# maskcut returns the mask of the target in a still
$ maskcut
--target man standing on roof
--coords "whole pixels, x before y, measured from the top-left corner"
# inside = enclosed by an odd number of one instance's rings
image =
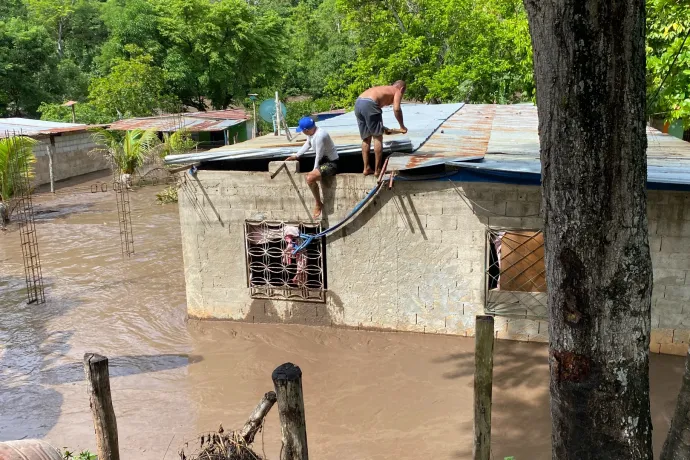
[[[299,122],[297,132],[304,132],[307,137],[307,140],[304,145],[295,155],[288,158],[287,161],[296,160],[312,148],[315,153],[315,158],[314,169],[307,174],[306,180],[309,187],[312,192],[316,202],[313,214],[315,219],[321,215],[323,203],[320,197],[320,193],[318,183],[322,177],[334,176],[337,172],[337,164],[339,157],[333,141],[328,133],[325,129],[317,127],[312,118],[308,117],[303,117]]]
[[[369,155],[372,136],[374,140],[375,162],[375,174],[379,175],[382,164],[382,142],[384,131],[382,115],[382,108],[389,105],[393,105],[394,114],[404,135],[408,130],[404,125],[401,104],[406,88],[406,83],[400,79],[390,86],[379,86],[370,88],[361,94],[355,104],[355,112],[362,141],[362,153],[364,165],[363,175],[370,175],[374,172],[369,166]]]

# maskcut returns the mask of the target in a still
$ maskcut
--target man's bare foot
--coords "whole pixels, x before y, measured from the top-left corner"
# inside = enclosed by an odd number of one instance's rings
[[[313,218],[316,219],[320,217],[322,213],[322,205],[316,204],[313,211]]]
[[[379,169],[378,168],[375,172],[375,176],[378,177],[381,175],[381,170]]]
[[[375,172],[372,169],[367,167],[367,168],[364,169],[363,174],[365,176],[367,176],[372,174]]]

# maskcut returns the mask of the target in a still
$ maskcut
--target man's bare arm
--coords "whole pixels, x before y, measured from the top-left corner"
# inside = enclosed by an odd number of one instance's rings
[[[394,114],[399,124],[401,129],[406,133],[407,129],[404,124],[403,118],[403,114],[401,106],[402,95],[400,91],[396,91],[394,96],[393,107]]]

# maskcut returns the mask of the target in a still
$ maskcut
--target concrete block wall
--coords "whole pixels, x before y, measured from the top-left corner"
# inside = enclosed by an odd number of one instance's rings
[[[104,157],[88,154],[96,145],[92,139],[91,134],[87,132],[78,132],[76,133],[65,133],[59,136],[55,136],[55,152],[53,160],[53,168],[54,180],[58,181],[85,174],[106,169],[109,167]],[[50,184],[48,149],[50,142],[48,138],[42,138],[34,148],[34,152],[37,161],[34,165],[34,185]]]
[[[651,348],[653,352],[670,354],[685,355],[688,350],[690,334],[690,193],[663,191],[650,191],[648,195],[648,209],[650,249],[654,274],[654,284],[652,298],[652,327]]]
[[[247,288],[244,236],[244,219],[296,221],[310,219],[313,200],[302,175],[283,169],[273,181],[266,172],[200,171],[195,179],[187,178],[179,194],[189,316],[223,318],[241,321],[269,322],[274,321],[466,335],[474,335],[474,316],[484,312],[485,233],[487,224],[539,228],[539,195],[524,187],[479,183],[423,182],[397,182],[391,191],[384,189],[356,220],[339,232],[327,238],[326,251],[328,288],[326,304],[252,299]],[[324,190],[325,228],[339,221],[375,186],[374,179],[348,174],[327,181]],[[518,335],[533,340],[544,340],[545,328],[540,322],[524,319],[509,328],[510,320],[501,318],[497,323],[497,335],[503,339]]]
[[[414,182],[397,181],[392,191],[383,189],[376,198],[351,224],[327,239],[326,250],[328,287],[326,303],[313,303],[252,299],[247,288],[244,234],[244,220],[309,220],[313,201],[302,175],[283,169],[272,181],[266,172],[199,171],[195,180],[187,175],[179,194],[189,316],[256,322],[286,322],[473,336],[475,315],[484,313],[485,234],[487,226],[517,229],[542,228],[540,188],[489,183]],[[682,192],[650,192],[650,242],[654,271],[652,352],[686,354],[690,335],[690,274],[690,208]],[[374,179],[348,173],[326,181],[324,189],[324,228],[339,222],[374,186]],[[544,342],[548,340],[547,320],[513,316],[495,318],[497,338]]]

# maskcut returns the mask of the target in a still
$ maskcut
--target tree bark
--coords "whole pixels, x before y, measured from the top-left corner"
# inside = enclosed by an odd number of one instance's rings
[[[685,460],[690,459],[690,349],[686,358],[684,377],[678,398],[674,415],[671,424],[668,435],[663,447],[660,460]]]
[[[552,428],[552,454],[554,459],[652,459],[648,371],[652,277],[647,230],[645,92],[645,0],[523,0],[528,13],[534,56],[541,152],[546,266],[548,293],[550,346],[550,381]]]
[[[84,367],[87,384],[97,443],[97,455],[99,460],[120,460],[116,419],[112,403],[109,380],[108,359],[98,354],[86,353],[84,357]]]
[[[274,383],[281,425],[282,443],[280,460],[308,460],[308,450],[305,415],[301,380],[302,376],[300,368],[290,363],[285,363],[274,370],[272,377]]]
[[[57,47],[58,55],[60,60],[62,59],[64,55],[63,44],[63,23],[64,19],[60,17],[58,24],[58,28]]]

